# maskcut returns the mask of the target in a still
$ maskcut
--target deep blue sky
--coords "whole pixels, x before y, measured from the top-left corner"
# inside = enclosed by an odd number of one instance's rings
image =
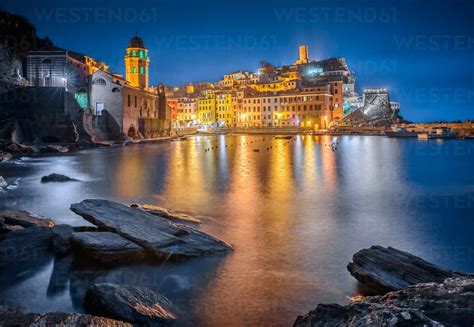
[[[38,1],[4,0],[0,6],[9,11],[25,15],[36,25],[39,36],[48,36],[59,46],[87,54],[108,63],[115,72],[124,73],[123,53],[130,38],[137,32],[141,35],[150,51],[151,60],[150,75],[152,84],[162,82],[173,86],[191,81],[218,80],[223,74],[240,69],[257,70],[260,60],[264,59],[275,65],[288,64],[296,60],[298,44],[309,44],[310,56],[316,60],[334,56],[345,56],[350,68],[357,74],[357,87],[359,91],[366,87],[388,87],[393,99],[401,103],[402,113],[407,119],[424,121],[442,119],[473,119],[474,89],[474,1],[449,0],[321,1],[196,1],[186,0],[146,1],[142,0],[128,1],[119,0],[109,1]]]

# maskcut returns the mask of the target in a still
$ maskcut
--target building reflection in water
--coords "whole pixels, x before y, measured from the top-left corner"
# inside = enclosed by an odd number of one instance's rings
[[[303,306],[311,298],[316,303],[321,300],[320,289],[325,289],[329,302],[339,297],[345,299],[343,280],[333,285],[334,262],[342,266],[337,268],[343,271],[348,258],[341,257],[335,259],[319,252],[329,249],[342,249],[350,251],[354,244],[340,243],[355,231],[362,233],[349,222],[341,222],[339,217],[349,217],[340,210],[353,207],[351,200],[345,205],[348,187],[341,184],[344,179],[355,187],[371,193],[378,192],[373,183],[382,171],[376,165],[376,156],[382,153],[396,162],[392,153],[380,148],[373,149],[370,140],[363,147],[367,153],[362,158],[353,154],[347,139],[342,140],[329,136],[298,136],[292,141],[261,136],[197,136],[181,142],[175,142],[167,148],[166,159],[155,158],[163,167],[147,167],[158,154],[143,153],[140,157],[124,156],[118,165],[116,185],[122,196],[139,196],[145,190],[158,190],[149,197],[154,204],[212,218],[205,221],[200,228],[234,245],[235,251],[226,257],[216,273],[217,277],[200,291],[197,301],[206,304],[206,310],[194,313],[209,324],[217,324],[232,315],[234,323],[245,325],[273,314],[293,314],[294,307]],[[153,188],[157,172],[162,174],[161,187]],[[246,310],[246,316],[239,314],[242,305],[253,305],[253,309]],[[135,170],[154,170],[151,178]],[[356,210],[351,216],[356,222],[363,217]],[[242,299],[252,299],[252,304],[242,303]],[[287,298],[292,298],[293,306],[287,306]],[[355,169],[360,170],[360,174],[347,173]],[[339,142],[333,149],[331,144]]]
[[[359,137],[299,136],[292,142],[261,136],[227,136],[196,136],[185,141],[86,151],[61,157],[44,157],[31,166],[31,173],[22,176],[18,189],[3,193],[7,204],[19,209],[26,209],[54,218],[57,222],[84,225],[84,220],[69,210],[70,203],[81,201],[87,197],[108,198],[125,203],[151,203],[207,217],[199,228],[233,244],[236,250],[223,257],[202,258],[160,265],[119,267],[98,276],[97,281],[119,281],[148,285],[172,299],[193,323],[204,325],[222,325],[231,321],[236,325],[277,324],[291,324],[296,316],[308,312],[318,303],[347,302],[347,297],[354,295],[355,280],[347,273],[346,266],[354,251],[376,244],[395,246],[454,269],[470,271],[473,263],[467,256],[459,260],[450,249],[464,249],[472,244],[472,236],[469,229],[470,207],[458,207],[456,201],[472,195],[471,153],[465,148],[467,159],[451,155],[466,142],[460,141],[434,143],[376,137]],[[21,299],[27,307],[32,303],[41,303],[40,310],[70,311],[74,308],[81,309],[83,294],[90,280],[88,274],[71,276],[61,261],[55,261],[54,267],[48,262],[35,275],[20,276],[0,290],[10,299]],[[53,183],[40,185],[40,177],[53,172],[63,173],[81,179],[81,183]],[[433,158],[433,146],[443,146],[442,151]],[[442,258],[436,249],[447,249]],[[16,170],[7,173],[7,178],[17,174]],[[332,142],[339,142],[335,150],[331,148]],[[20,202],[14,192],[22,194]],[[149,284],[142,278],[155,280]],[[62,270],[67,278],[58,275]],[[28,297],[21,296],[28,289]]]

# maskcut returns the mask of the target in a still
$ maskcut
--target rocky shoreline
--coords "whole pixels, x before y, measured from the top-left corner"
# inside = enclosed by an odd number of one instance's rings
[[[73,260],[82,263],[86,262],[105,267],[116,266],[126,263],[140,263],[159,264],[167,260],[178,260],[207,255],[224,255],[233,249],[230,245],[210,235],[183,224],[176,223],[164,217],[108,200],[88,199],[71,205],[72,210],[97,227],[74,227],[67,225],[56,225],[53,219],[42,217],[26,211],[16,210],[0,211],[0,270],[8,269],[15,275],[20,274],[25,265],[39,265],[52,255],[57,257],[72,256]],[[0,326],[44,326],[53,324],[64,326],[127,326],[136,325],[157,326],[168,325],[178,318],[178,311],[168,299],[150,289],[138,286],[103,283],[96,283],[89,286],[84,299],[84,307],[89,315],[73,313],[49,313],[45,314],[27,313],[18,308],[0,307]]]
[[[51,255],[59,259],[70,258],[75,262],[93,267],[113,267],[134,263],[160,264],[168,260],[181,260],[208,255],[224,255],[233,250],[229,244],[194,228],[199,220],[189,216],[151,205],[126,205],[108,200],[96,199],[87,199],[71,205],[70,209],[95,226],[74,227],[67,225],[58,225],[51,219],[23,210],[0,211],[0,271],[8,270],[14,276],[25,274],[24,267],[41,266]],[[437,266],[411,254],[391,247],[373,246],[355,253],[347,268],[349,272],[357,281],[377,295],[354,297],[347,305],[331,304],[321,304],[305,315],[297,317],[294,326],[402,326],[415,325],[438,326],[471,326],[474,322],[474,275],[450,270]],[[155,326],[170,325],[184,316],[169,299],[151,289],[137,285],[106,283],[93,281],[80,298],[87,314],[58,312],[45,314],[24,312],[21,308],[0,306],[0,326],[44,326],[54,324],[64,326]]]
[[[474,322],[474,275],[443,269],[411,254],[389,247],[373,246],[368,249],[364,249],[354,254],[353,261],[348,264],[347,269],[362,285],[374,291],[379,295],[365,297],[359,296],[352,299],[348,305],[330,304],[319,304],[316,308],[305,315],[297,317],[294,326],[415,326],[472,326]]]

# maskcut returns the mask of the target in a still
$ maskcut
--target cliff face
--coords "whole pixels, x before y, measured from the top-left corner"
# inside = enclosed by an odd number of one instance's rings
[[[4,45],[0,45],[0,93],[6,92],[21,85],[27,85],[27,81],[23,78],[23,74],[22,63],[19,57],[12,51]]]

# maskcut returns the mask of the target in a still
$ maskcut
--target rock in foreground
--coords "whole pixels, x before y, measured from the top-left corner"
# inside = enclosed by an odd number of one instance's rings
[[[75,313],[66,313],[58,312],[42,314],[34,313],[25,313],[20,309],[9,308],[0,306],[0,327],[8,327],[13,326],[26,327],[33,326],[37,327],[48,326],[75,327],[75,326],[112,327],[132,327],[131,324],[107,318]]]
[[[31,227],[25,229],[13,231],[0,236],[0,270],[9,267],[14,268],[20,265],[25,264],[33,265],[43,261],[45,256],[51,253],[53,246],[53,239],[55,235],[52,228],[46,227]]]
[[[402,290],[388,293],[383,296],[368,297],[361,301],[344,306],[336,304],[322,304],[304,316],[299,316],[293,326],[420,326],[424,325],[429,326],[472,326],[474,322],[474,278],[466,277],[448,278],[442,283],[427,283],[410,286]]]
[[[41,183],[56,182],[79,181],[80,180],[69,177],[65,175],[53,173],[53,174],[48,175],[41,178]]]
[[[95,315],[103,316],[128,322],[135,324],[153,326],[169,324],[176,319],[176,313],[171,302],[166,298],[145,287],[122,285],[104,283],[100,284],[94,284],[88,288],[84,301],[84,305],[87,311]]]
[[[385,248],[381,246],[373,246],[368,249],[364,249],[353,255],[352,262],[348,264],[347,268],[351,274],[361,283],[383,294],[387,292],[401,289],[411,285],[422,283],[433,282],[441,283],[447,278],[465,276],[465,274],[443,269],[409,253],[401,251],[391,247]]]
[[[139,262],[143,260],[145,256],[145,250],[140,246],[120,236],[120,235],[108,232],[78,232],[72,234],[72,244],[77,258],[82,259],[88,259],[105,265],[122,263]]]
[[[163,218],[151,214],[141,210],[134,209],[112,201],[96,199],[89,199],[81,202],[71,205],[71,210],[93,224],[104,230],[118,234],[124,238],[143,247],[158,258],[181,257],[192,257],[206,254],[225,253],[231,249],[231,246],[220,240],[198,230],[185,226],[173,223]]]
[[[53,227],[55,224],[53,220],[51,219],[39,216],[27,211],[21,210],[8,210],[4,211],[0,211],[0,216],[4,221],[5,224],[12,225],[16,225],[21,226],[25,228],[37,226],[40,227]]]

